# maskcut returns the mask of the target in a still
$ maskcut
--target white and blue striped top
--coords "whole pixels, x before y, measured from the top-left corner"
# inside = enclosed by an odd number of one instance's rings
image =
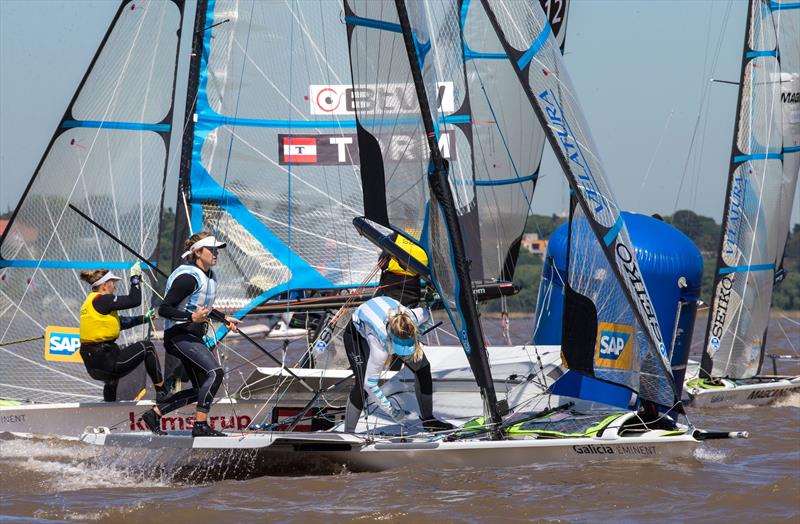
[[[165,297],[176,278],[184,274],[191,274],[197,280],[198,286],[195,291],[179,303],[177,309],[193,312],[198,306],[209,308],[213,306],[216,295],[217,285],[216,276],[213,271],[210,271],[210,277],[203,271],[193,264],[184,264],[175,269],[169,277],[166,286]],[[166,319],[164,329],[166,330],[177,324],[186,322]]]
[[[379,378],[389,357],[389,351],[387,345],[387,331],[386,326],[388,318],[393,314],[399,312],[405,312],[409,314],[419,330],[423,330],[432,322],[429,310],[422,308],[409,309],[403,306],[396,300],[390,297],[380,296],[371,299],[357,308],[352,317],[352,321],[359,334],[368,340],[370,352],[366,367],[364,388],[374,402],[378,404],[382,410],[394,418],[398,418],[401,414],[387,399],[378,385]]]

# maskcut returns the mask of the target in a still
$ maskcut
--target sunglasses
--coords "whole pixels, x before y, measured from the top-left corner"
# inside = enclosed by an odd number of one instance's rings
[[[205,247],[205,249],[209,250],[214,256],[218,255],[219,249],[220,248],[214,247]]]

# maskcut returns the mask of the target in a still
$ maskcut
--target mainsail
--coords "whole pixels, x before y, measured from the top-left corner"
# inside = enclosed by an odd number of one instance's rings
[[[470,120],[458,126],[470,125],[469,142],[472,148],[475,191],[477,202],[477,221],[464,223],[465,237],[472,260],[471,273],[473,279],[491,281],[512,279],[521,241],[539,172],[545,141],[545,135],[516,77],[515,72],[479,1],[463,0],[460,4],[462,31]],[[568,10],[568,1],[540,0],[546,11],[557,43],[563,48]]]
[[[749,4],[733,142],[719,249],[701,371],[704,377],[751,378],[761,369],[774,284],[782,278],[782,262],[800,164],[800,4],[794,1],[754,0]]]
[[[550,142],[568,179],[580,206],[573,217],[576,231],[589,228],[598,240],[597,244],[583,243],[572,248],[584,250],[583,259],[598,261],[591,279],[571,270],[564,324],[573,333],[584,333],[580,339],[565,341],[563,352],[568,366],[577,371],[628,387],[639,393],[641,398],[672,407],[679,399],[671,373],[657,318],[641,275],[627,230],[609,186],[593,140],[567,73],[550,25],[539,6],[531,3],[481,0],[487,15]],[[581,324],[571,325],[570,310]]]
[[[477,382],[484,392],[488,406],[495,420],[499,420],[483,338],[471,285],[461,226],[476,206],[470,155],[446,158],[447,144],[456,144],[457,151],[464,151],[469,129],[452,124],[469,122],[469,113],[464,104],[467,97],[459,12],[456,2],[414,3],[407,8],[404,2],[348,1],[345,12],[348,25],[354,89],[366,92],[392,89],[392,103],[384,103],[385,111],[356,105],[361,149],[365,152],[367,143],[372,146],[371,158],[376,160],[373,176],[380,177],[374,188],[381,194],[381,183],[389,185],[391,176],[403,175],[399,182],[406,192],[414,191],[424,199],[426,185],[430,188],[428,205],[404,214],[390,213],[369,217],[377,221],[411,221],[392,224],[406,229],[420,227],[420,236],[428,248],[433,279],[468,358]],[[391,139],[403,138],[402,156],[395,157]]]
[[[87,400],[102,397],[102,385],[88,378],[79,355],[78,311],[88,289],[78,276],[81,270],[107,268],[125,272],[132,263],[132,256],[67,206],[73,204],[139,252],[156,260],[164,184],[168,160],[177,58],[184,6],[183,0],[159,1],[138,0],[122,2],[101,44],[57,128],[0,241],[0,348],[5,358],[0,370],[0,397],[44,401]],[[149,325],[123,332],[121,342],[143,338]],[[10,344],[17,340],[39,336],[39,340]]]
[[[192,141],[183,170],[180,201],[186,200],[192,231],[209,230],[228,243],[228,253],[220,259],[219,272],[223,276],[217,302],[220,307],[234,309],[239,317],[266,300],[288,290],[322,289],[359,286],[377,262],[377,253],[351,226],[352,217],[363,214],[357,133],[353,103],[346,27],[341,19],[341,2],[278,2],[210,0],[198,6],[203,18],[201,48],[196,51],[196,91],[188,93],[194,121]]]

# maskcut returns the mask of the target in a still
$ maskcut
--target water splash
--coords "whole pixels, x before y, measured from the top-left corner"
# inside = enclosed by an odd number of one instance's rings
[[[792,393],[784,398],[778,401],[773,405],[776,407],[785,407],[800,408],[800,393]]]
[[[722,449],[714,449],[707,446],[698,446],[694,451],[694,457],[704,462],[723,463],[728,457],[730,452]]]

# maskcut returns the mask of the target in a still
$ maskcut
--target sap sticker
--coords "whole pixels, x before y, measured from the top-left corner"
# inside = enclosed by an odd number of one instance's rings
[[[45,349],[44,351],[45,359],[49,361],[81,363],[83,362],[79,351],[80,347],[79,328],[73,327],[50,326],[46,328],[45,337]]]
[[[595,354],[595,365],[599,367],[618,369],[630,369],[632,359],[633,347],[633,337],[634,331],[633,326],[607,322],[599,322]]]

